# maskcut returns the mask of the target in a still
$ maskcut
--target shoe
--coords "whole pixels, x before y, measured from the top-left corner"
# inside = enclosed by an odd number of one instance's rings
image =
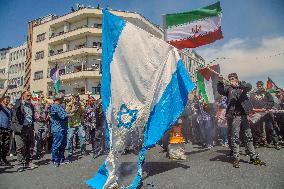
[[[278,145],[275,145],[275,149],[278,150],[282,149],[281,148],[280,145],[276,144]]]
[[[60,164],[56,162],[53,162],[52,165],[54,167],[59,167]]]
[[[205,148],[210,149],[214,147],[211,145],[209,145]]]
[[[8,156],[13,157],[14,155],[12,153]]]
[[[30,170],[32,170],[39,167],[35,164],[33,163],[28,163],[28,165],[27,163],[25,167]]]
[[[68,160],[63,160],[65,161],[61,161],[60,164],[61,165],[72,163]]]
[[[20,164],[17,169],[18,172],[23,172],[25,167],[24,164]]]
[[[67,157],[70,158],[74,155],[70,153],[69,152]]]
[[[250,162],[248,163],[255,165],[266,166],[266,163],[262,161],[257,157],[258,158],[250,159]]]
[[[239,160],[235,160],[233,163],[233,167],[236,168],[240,168],[240,165]]]

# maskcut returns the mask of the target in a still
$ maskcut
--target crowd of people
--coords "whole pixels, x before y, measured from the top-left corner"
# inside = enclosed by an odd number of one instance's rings
[[[32,99],[32,94],[28,91],[24,91],[20,99],[17,100],[14,105],[11,104],[9,96],[2,95],[0,109],[0,144],[1,166],[9,166],[11,165],[7,158],[8,155],[12,156],[17,155],[18,172],[22,172],[26,169],[33,169],[39,167],[31,161],[34,160],[39,160],[43,158],[46,153],[50,151],[52,156],[51,162],[54,167],[70,163],[70,159],[74,154],[74,149],[78,144],[80,151],[80,156],[88,155],[86,148],[86,144],[91,144],[94,159],[106,152],[105,128],[102,107],[102,101],[91,96],[86,100],[80,99],[79,95],[73,95],[66,97],[62,94],[55,95],[50,103],[41,93],[35,102]],[[63,156],[66,148],[68,157]]]
[[[257,165],[266,165],[260,159],[255,151],[255,148],[262,147],[269,147],[274,146],[275,150],[280,150],[280,142],[284,137],[284,90],[279,88],[272,94],[266,90],[262,81],[258,81],[253,89],[251,84],[239,80],[237,73],[230,73],[227,81],[221,76],[217,85],[217,90],[220,96],[215,103],[206,103],[202,96],[195,93],[189,102],[185,112],[181,117],[183,120],[183,128],[185,138],[210,150],[215,145],[219,144],[229,148],[230,152],[229,156],[233,158],[233,166],[237,168],[240,167],[240,145],[246,147],[246,152],[250,157],[250,162]]]
[[[102,100],[89,96],[86,100],[80,99],[79,95],[74,95],[67,97],[62,94],[55,95],[51,101],[47,101],[42,93],[36,101],[32,101],[32,94],[28,91],[24,91],[21,97],[12,105],[10,101],[10,97],[2,93],[0,109],[0,159],[1,166],[9,166],[11,165],[7,158],[8,155],[13,156],[17,155],[18,167],[18,171],[21,172],[27,169],[33,169],[38,166],[31,161],[42,159],[48,151],[51,151],[52,158],[51,160],[54,167],[70,163],[70,159],[74,154],[75,147],[78,146],[81,156],[87,155],[86,144],[92,145],[92,153],[94,158],[106,153],[107,149],[106,131],[102,107]],[[261,161],[254,149],[260,146],[267,146],[271,143],[276,150],[280,150],[280,142],[284,137],[284,93],[282,89],[277,89],[274,96],[264,89],[264,85],[262,81],[257,82],[255,90],[250,84],[239,80],[236,73],[229,74],[227,83],[221,75],[217,87],[220,98],[214,103],[209,104],[194,90],[189,96],[189,101],[181,117],[185,142],[191,142],[202,146],[210,150],[215,145],[222,145],[230,150],[233,160],[233,166],[236,168],[240,167],[240,146],[245,146],[247,154],[250,156],[250,163],[257,165],[265,165],[265,162]],[[163,139],[162,146],[167,150],[169,138],[165,134],[166,140]],[[64,154],[67,148],[67,159]],[[252,119],[258,116],[260,118],[256,120]]]

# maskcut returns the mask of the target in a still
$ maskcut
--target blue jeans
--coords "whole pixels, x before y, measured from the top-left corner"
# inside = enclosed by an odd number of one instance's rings
[[[222,135],[223,141],[224,144],[228,144],[228,128],[226,127],[220,127]]]
[[[85,130],[83,125],[76,127],[69,127],[68,130],[67,144],[68,154],[71,155],[73,154],[73,148],[74,150],[73,143],[74,145],[73,140],[75,134],[78,133],[80,142],[80,146],[81,152],[85,152],[86,150],[85,134]]]
[[[52,161],[55,162],[59,163],[63,161],[64,161],[65,157],[64,158],[64,153],[67,143],[67,131],[65,130],[60,130],[62,131],[57,131],[52,133],[53,135],[52,152]]]

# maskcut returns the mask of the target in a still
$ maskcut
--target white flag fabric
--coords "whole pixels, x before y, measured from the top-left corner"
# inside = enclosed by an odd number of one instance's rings
[[[102,100],[103,108],[106,119],[109,146],[110,151],[107,157],[93,178],[87,181],[87,184],[97,189],[114,187],[125,188],[136,188],[141,181],[144,156],[147,150],[159,141],[164,134],[177,119],[183,111],[187,103],[188,94],[195,86],[187,72],[176,48],[172,47],[164,41],[139,28],[119,17],[114,15],[107,10],[103,10],[102,69]],[[131,152],[127,154],[123,153],[127,148]]]

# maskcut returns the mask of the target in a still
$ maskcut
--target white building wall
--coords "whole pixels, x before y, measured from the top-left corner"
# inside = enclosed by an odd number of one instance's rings
[[[101,64],[101,54],[93,55],[94,54],[100,52],[96,49],[89,55],[90,49],[85,53],[80,55],[76,54],[76,58],[73,54],[71,50],[77,49],[79,45],[84,45],[87,47],[94,47],[93,42],[101,42],[101,30],[91,30],[90,33],[83,33],[73,32],[78,34],[70,37],[73,33],[70,31],[88,24],[88,27],[100,28],[100,24],[102,23],[102,11],[99,9],[91,9],[87,8],[73,12],[35,27],[33,31],[33,38],[32,53],[33,59],[31,63],[31,84],[30,82],[31,91],[42,91],[46,94],[53,90],[52,84],[49,77],[48,77],[50,69],[54,67],[54,62],[57,62],[60,69],[65,69],[66,74],[74,72],[74,67],[82,65],[82,63],[88,68],[96,67],[96,65]],[[95,76],[87,79],[81,78],[69,80],[71,81],[62,80],[61,89],[65,91],[66,94],[76,94],[82,89],[87,93],[91,93],[93,88],[97,86],[100,82],[100,77]],[[125,18],[136,25],[158,37],[163,39],[163,32],[139,14],[121,11],[113,11],[113,13]],[[48,55],[50,49],[56,51],[63,48],[63,52],[67,49],[69,50],[68,55],[65,59],[53,60],[57,57],[52,57],[53,63],[49,59]],[[50,39],[54,41],[50,44],[49,36],[53,33],[56,35],[62,31],[68,32],[67,37],[64,41],[60,36]],[[37,43],[36,40],[36,35],[46,32],[47,36],[45,40]],[[42,50],[44,51],[44,59],[35,60],[35,53]],[[43,71],[43,79],[35,80],[34,75],[36,71]],[[56,40],[62,40],[58,44]],[[79,35],[84,36],[77,39]],[[63,53],[60,57],[64,57]],[[85,28],[84,31],[89,30]],[[62,37],[67,35],[63,34]],[[98,31],[98,33],[93,32]]]
[[[11,99],[14,100],[17,98],[19,98],[21,93],[22,93],[24,81],[25,72],[25,68],[26,54],[27,44],[25,41],[25,43],[17,47],[11,49],[9,53],[9,63],[8,67],[9,71],[9,79],[8,83],[11,85],[15,85],[16,88],[10,89],[8,91],[8,95],[11,96]]]

